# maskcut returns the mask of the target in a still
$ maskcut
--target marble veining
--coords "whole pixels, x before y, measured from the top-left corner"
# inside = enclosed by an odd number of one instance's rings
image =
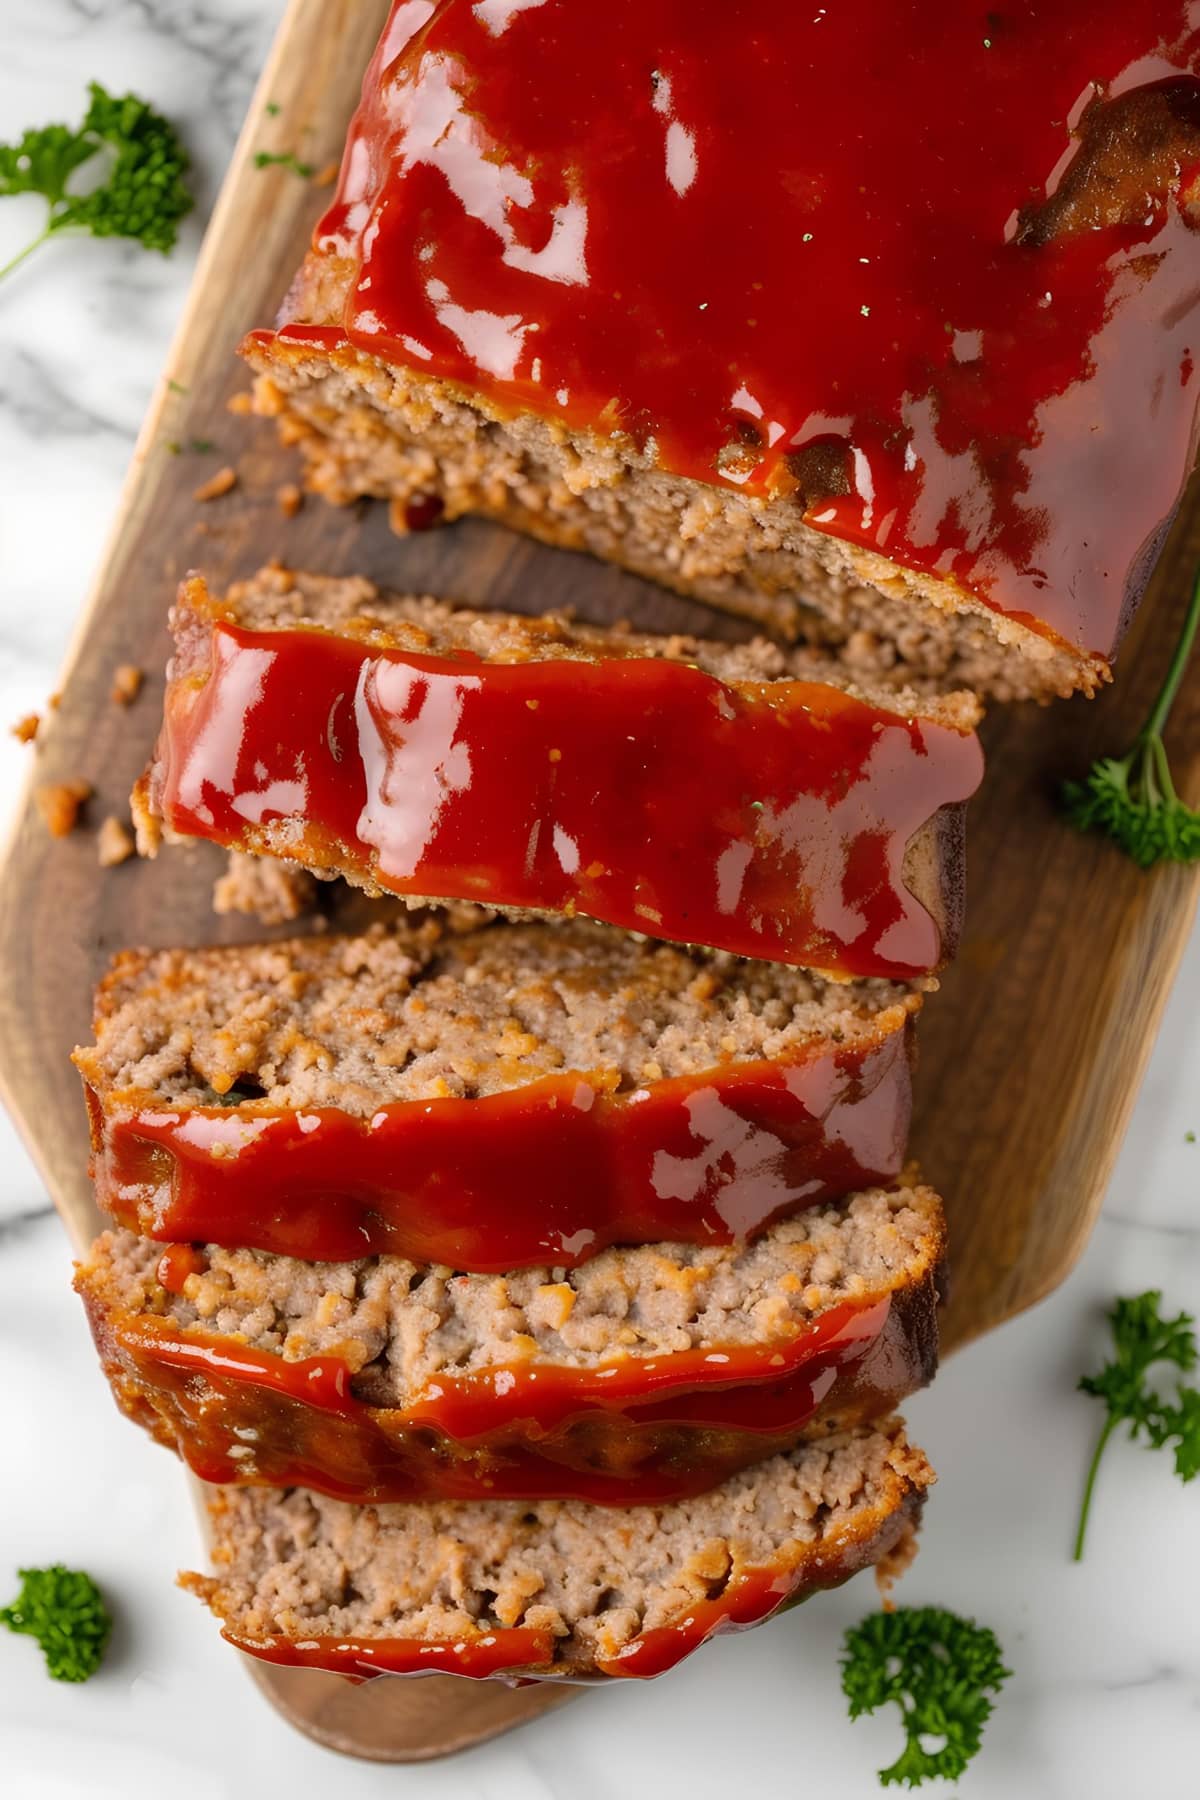
[[[750,1786],[768,1800],[827,1793],[858,1800],[877,1791],[873,1771],[899,1748],[893,1718],[848,1725],[835,1670],[842,1629],[873,1604],[870,1587],[852,1585],[744,1639],[715,1644],[666,1682],[591,1695],[529,1730],[444,1765],[398,1771],[336,1761],[292,1733],[265,1706],[198,1606],[170,1584],[174,1569],[195,1560],[198,1542],[186,1488],[173,1461],[115,1415],[69,1284],[68,1244],[10,1124],[0,1122],[0,1599],[18,1563],[63,1560],[93,1569],[119,1609],[112,1652],[102,1675],[80,1690],[49,1683],[29,1642],[0,1634],[0,1791],[16,1800],[108,1800],[167,1784],[174,1800],[228,1800],[252,1786],[363,1796],[480,1796],[484,1800],[717,1800]],[[1099,1228],[1072,1279],[1034,1312],[949,1362],[935,1388],[905,1409],[942,1474],[905,1600],[948,1604],[994,1625],[1015,1671],[977,1761],[955,1791],[975,1800],[1127,1800],[1128,1795],[1192,1793],[1200,1760],[1200,1483],[1183,1488],[1165,1459],[1114,1441],[1099,1486],[1086,1564],[1069,1563],[1071,1530],[1100,1408],[1075,1392],[1077,1376],[1105,1355],[1104,1308],[1114,1294],[1160,1285],[1171,1303],[1200,1313],[1200,1142],[1200,1035],[1200,936],[1186,957]],[[194,156],[199,207],[170,260],[113,242],[54,244],[0,291],[0,726],[44,704],[102,543],[134,440],[186,291],[202,229],[282,6],[275,0],[40,0],[6,10],[0,77],[0,135],[80,112],[88,79],[142,92],[182,124]],[[0,731],[0,827],[6,825],[31,753]],[[37,226],[36,204],[0,204],[0,262]]]

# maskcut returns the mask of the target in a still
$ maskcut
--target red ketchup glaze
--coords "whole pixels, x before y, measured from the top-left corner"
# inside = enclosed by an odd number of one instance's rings
[[[500,1678],[514,1671],[534,1670],[551,1665],[554,1653],[554,1636],[548,1629],[504,1628],[481,1633],[470,1639],[428,1641],[402,1638],[354,1638],[314,1637],[296,1642],[281,1638],[249,1639],[227,1628],[221,1634],[231,1644],[256,1658],[280,1666],[314,1668],[360,1680],[383,1675],[412,1676],[428,1674],[454,1674],[470,1679]]]
[[[860,0],[822,8],[721,0],[609,0],[602,13],[578,0],[538,0],[515,7],[397,3],[368,73],[334,202],[315,234],[317,250],[349,259],[357,275],[340,328],[285,324],[282,340],[342,342],[484,394],[494,405],[652,444],[669,470],[755,495],[795,492],[809,525],[946,580],[1084,651],[1107,655],[1190,464],[1200,343],[1200,244],[1177,193],[1195,171],[1194,132],[1154,175],[1124,182],[1125,214],[1048,231],[1046,204],[1121,110],[1168,102],[1195,123],[1200,40],[1189,0],[1016,0],[990,11],[945,0]],[[842,479],[812,488],[795,456],[832,450]]]
[[[782,1607],[803,1597],[803,1577],[797,1570],[768,1568],[743,1571],[719,1597],[697,1601],[679,1623],[647,1629],[629,1642],[615,1657],[601,1661],[598,1666],[606,1675],[649,1680],[671,1669],[712,1637],[731,1630],[746,1629],[767,1619]]]
[[[982,752],[974,734],[892,714],[818,683],[724,683],[686,664],[640,657],[488,664],[471,655],[436,657],[382,649],[313,629],[253,633],[223,622],[212,624],[208,679],[185,678],[168,691],[151,798],[169,828],[231,846],[278,843],[280,823],[300,860],[358,875],[392,892],[585,915],[656,935],[857,976],[910,977],[936,967],[946,952],[935,920],[904,884],[902,865],[908,840],[942,808],[968,799],[982,778]]]
[[[737,1469],[791,1443],[822,1407],[858,1416],[890,1406],[922,1378],[887,1297],[862,1307],[840,1306],[789,1341],[758,1347],[626,1359],[589,1370],[521,1362],[478,1376],[440,1377],[404,1408],[374,1406],[355,1396],[350,1368],[336,1356],[291,1360],[161,1319],[94,1317],[102,1353],[124,1408],[178,1450],[196,1474],[211,1482],[306,1486],[348,1500],[379,1503],[437,1498],[568,1498],[615,1505],[664,1502],[704,1491]]]
[[[107,1114],[93,1096],[93,1172],[98,1203],[130,1228],[160,1239],[256,1248],[310,1260],[335,1261],[387,1253],[484,1273],[544,1264],[573,1267],[614,1242],[728,1243],[754,1235],[778,1215],[894,1179],[902,1167],[911,1103],[908,1030],[895,1016],[857,1045],[822,1046],[803,1061],[734,1064],[612,1095],[595,1074],[554,1075],[491,1097],[394,1102],[365,1120],[331,1107],[283,1111],[255,1101],[237,1108],[156,1106]]]
[[[161,1286],[169,1292],[177,1294],[183,1293],[188,1276],[203,1272],[207,1267],[207,1260],[201,1251],[190,1243],[169,1243],[157,1264],[156,1275]]]
[[[226,1629],[222,1634],[233,1644],[262,1660],[290,1666],[314,1667],[360,1679],[389,1674],[403,1676],[434,1672],[457,1674],[476,1679],[498,1678],[571,1679],[569,1668],[557,1678],[553,1667],[554,1641],[551,1634],[518,1628],[494,1630],[470,1639],[429,1642],[400,1638],[314,1638],[300,1642],[282,1639],[250,1640]],[[814,1568],[781,1566],[743,1570],[719,1597],[696,1602],[678,1623],[647,1629],[629,1641],[616,1656],[596,1661],[602,1676],[647,1679],[666,1673],[716,1635],[749,1628],[821,1588],[840,1585],[857,1567],[852,1548],[847,1547],[841,1567],[835,1555]]]

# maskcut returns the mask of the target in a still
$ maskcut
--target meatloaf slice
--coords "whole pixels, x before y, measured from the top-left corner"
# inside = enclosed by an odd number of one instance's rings
[[[262,946],[122,953],[97,992],[95,1044],[75,1054],[88,1091],[98,1201],[133,1228],[162,1239],[248,1245],[320,1260],[387,1251],[477,1271],[579,1261],[612,1242],[726,1242],[747,1237],[783,1213],[899,1174],[910,1113],[910,1023],[922,1000],[918,986],[885,982],[831,984],[804,972],[642,941],[585,921],[486,925],[453,933],[429,921],[374,927],[360,938],[318,937]]]
[[[855,643],[867,663],[888,660],[1003,696],[1059,694],[1101,683],[1191,467],[1200,370],[1196,359],[1198,56],[1181,0],[1096,0],[1084,32],[1070,6],[1005,14],[1003,55],[958,0],[923,7],[919,33],[890,0],[822,14],[819,35],[802,7],[769,7],[753,30],[722,0],[609,0],[602,35],[575,0],[498,9],[455,0],[415,8],[396,0],[350,130],[340,184],[274,330],[252,333],[243,350],[259,375],[258,406],[304,447],[310,484],[335,501],[382,494],[401,525],[478,511],[774,625]]]
[[[885,698],[853,688],[832,659],[758,643],[734,646],[602,631],[562,620],[460,611],[434,600],[380,594],[368,581],[296,575],[275,567],[214,602],[200,576],[182,583],[172,619],[176,642],[157,753],[133,798],[143,848],[153,854],[161,828],[272,856],[412,902],[471,900],[511,911],[590,916],[631,929],[849,976],[911,977],[939,966],[954,952],[961,916],[963,807],[983,773],[974,696]]]
[[[699,1498],[618,1512],[574,1502],[490,1502],[355,1506],[301,1490],[221,1489],[210,1499],[217,1575],[180,1578],[218,1614],[227,1639],[258,1658],[355,1674],[447,1672],[470,1676],[652,1676],[667,1670],[714,1634],[745,1627],[873,1563],[894,1573],[911,1557],[924,1493],[935,1477],[922,1452],[908,1443],[901,1421],[893,1419],[771,1457]]]
[[[102,1235],[76,1277],[119,1404],[211,1480],[306,1485],[357,1500],[544,1494],[626,1503],[695,1492],[807,1431],[886,1412],[934,1374],[937,1345],[935,1310],[944,1231],[940,1200],[926,1187],[869,1192],[777,1222],[748,1247],[660,1244],[604,1251],[575,1270],[546,1267],[497,1276],[463,1274],[388,1256],[347,1263],[308,1263],[247,1250],[159,1246],[123,1231]]]

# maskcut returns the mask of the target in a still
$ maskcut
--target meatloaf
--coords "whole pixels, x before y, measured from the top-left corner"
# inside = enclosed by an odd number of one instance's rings
[[[465,612],[433,600],[381,594],[367,580],[330,580],[273,568],[215,601],[199,576],[183,582],[173,614],[175,645],[157,754],[133,797],[143,849],[153,852],[161,825],[409,898],[477,901],[511,910],[595,917],[626,928],[849,976],[912,977],[952,956],[962,913],[962,808],[983,774],[973,695],[936,701],[866,694],[844,681],[832,660],[759,642],[738,646],[593,630],[562,619]]]
[[[891,1419],[774,1456],[699,1498],[617,1512],[576,1502],[474,1502],[355,1506],[300,1489],[226,1488],[211,1496],[216,1577],[188,1574],[180,1579],[218,1614],[227,1639],[259,1658],[359,1675],[446,1672],[472,1677],[647,1677],[664,1672],[717,1632],[747,1627],[875,1562],[887,1578],[911,1557],[923,1496],[935,1477],[922,1452],[908,1443],[901,1421]]]
[[[885,1412],[932,1376],[936,1365],[935,1299],[944,1239],[941,1203],[931,1189],[875,1190],[780,1221],[745,1248],[660,1244],[604,1251],[575,1270],[548,1266],[493,1277],[386,1256],[349,1263],[309,1263],[247,1250],[159,1245],[122,1231],[102,1235],[76,1276],[118,1404],[210,1480],[301,1484],[354,1500],[546,1495],[624,1504],[693,1494],[808,1432]]]
[[[782,1214],[898,1175],[910,1116],[910,1025],[922,998],[919,986],[877,981],[844,986],[794,970],[646,942],[586,921],[486,925],[452,933],[436,920],[412,920],[347,938],[328,935],[262,946],[122,953],[97,992],[95,1045],[74,1053],[88,1092],[98,1201],[120,1220],[156,1238],[246,1246],[332,1261],[381,1251],[482,1271],[578,1262],[609,1243],[742,1240]]]
[[[497,8],[450,0],[414,7],[397,0],[365,80],[336,192],[273,331],[253,332],[243,350],[258,375],[257,406],[304,448],[309,484],[335,501],[382,494],[400,526],[479,511],[772,625],[845,642],[876,673],[894,665],[1006,697],[1089,690],[1102,680],[1193,460],[1200,249],[1193,210],[1200,151],[1200,53],[1185,0],[1022,1],[985,20],[957,0],[863,0],[831,10],[732,7],[720,0],[609,0],[602,33],[580,0]]]

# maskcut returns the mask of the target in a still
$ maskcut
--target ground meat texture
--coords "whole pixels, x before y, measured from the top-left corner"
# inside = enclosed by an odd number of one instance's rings
[[[80,1274],[81,1289],[103,1312],[170,1317],[179,1326],[218,1334],[289,1360],[334,1355],[349,1364],[358,1396],[377,1405],[403,1407],[435,1380],[535,1362],[585,1372],[616,1358],[659,1358],[693,1350],[786,1346],[832,1306],[869,1306],[883,1297],[925,1296],[922,1310],[929,1320],[944,1247],[942,1204],[929,1187],[903,1186],[891,1191],[878,1189],[780,1220],[747,1246],[660,1244],[606,1250],[573,1269],[531,1268],[500,1276],[463,1274],[386,1255],[352,1263],[309,1263],[255,1251],[206,1247],[176,1294],[158,1280],[163,1246],[122,1230],[102,1234]]]
[[[1089,691],[1105,678],[1104,670],[950,585],[808,527],[792,499],[766,500],[672,475],[629,444],[564,430],[527,414],[495,417],[484,400],[355,350],[340,349],[333,356],[312,345],[256,337],[243,350],[259,374],[254,405],[261,416],[277,418],[284,442],[300,445],[308,488],[339,505],[364,495],[388,498],[401,518],[407,503],[433,495],[442,501],[445,519],[482,513],[560,547],[583,550],[767,627],[779,635],[839,646],[851,670],[870,685],[923,683],[947,691],[966,688],[1003,700]],[[340,318],[343,272],[312,258],[294,290],[288,316],[329,324]]]
[[[332,1653],[334,1643],[392,1644],[395,1667],[404,1666],[403,1642],[456,1644],[480,1655],[472,1672],[504,1673],[487,1662],[487,1635],[521,1626],[543,1635],[533,1673],[595,1674],[660,1627],[682,1627],[668,1654],[676,1660],[701,1636],[726,1626],[753,1585],[765,1575],[774,1592],[757,1608],[760,1614],[882,1559],[902,1561],[924,1493],[935,1477],[922,1453],[908,1443],[899,1419],[878,1427],[862,1427],[759,1463],[697,1499],[615,1512],[578,1502],[466,1502],[357,1507],[299,1490],[219,1489],[211,1500],[216,1578],[186,1575],[183,1583],[204,1598],[242,1647],[270,1658],[348,1667]]]
[[[238,913],[256,917],[264,924],[273,925],[293,920],[314,908],[316,896],[316,883],[307,872],[282,863],[268,862],[238,851],[229,851],[225,873],[213,884],[213,909],[218,915]]]
[[[557,924],[496,924],[454,933],[436,919],[374,927],[362,936],[299,939],[261,946],[122,953],[97,993],[95,1045],[76,1052],[77,1066],[104,1103],[210,1104],[221,1095],[278,1107],[337,1106],[363,1118],[388,1101],[495,1094],[565,1070],[601,1072],[613,1091],[753,1059],[784,1059],[814,1039],[851,1043],[892,1008],[916,1011],[923,987],[875,981],[840,986],[795,969],[658,944],[579,920]]]
[[[560,614],[534,615],[478,611],[431,597],[384,591],[363,576],[328,577],[272,563],[219,597],[210,596],[202,577],[192,575],[183,583],[172,619],[177,642],[171,677],[183,678],[201,668],[207,648],[206,622],[215,615],[253,631],[313,626],[386,647],[439,656],[467,652],[493,663],[644,657],[688,663],[725,682],[798,680],[831,684],[880,706],[966,731],[978,724],[982,710],[975,695],[966,689],[946,694],[859,681],[847,656],[814,646],[785,645],[760,636],[744,642],[716,642],[681,633],[658,635],[637,632],[624,623],[605,630]]]

